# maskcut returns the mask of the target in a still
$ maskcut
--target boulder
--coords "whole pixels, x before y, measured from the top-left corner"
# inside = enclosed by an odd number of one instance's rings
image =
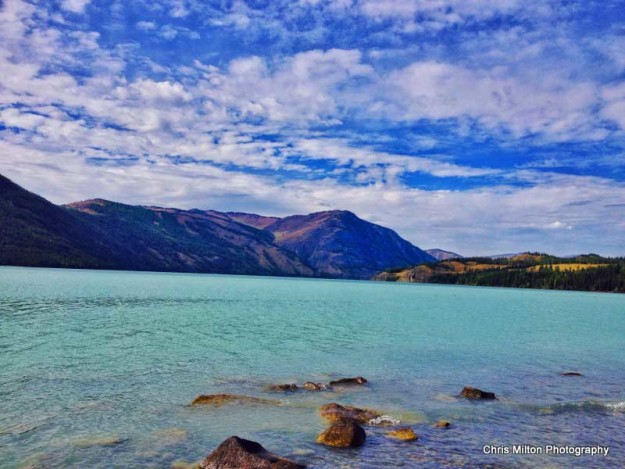
[[[267,389],[270,391],[282,392],[286,392],[297,391],[298,387],[295,383],[290,383],[292,384],[282,384],[270,385]]]
[[[470,399],[483,400],[491,400],[496,399],[495,393],[480,390],[480,389],[469,386],[465,386],[461,393],[462,396]]]
[[[337,380],[331,381],[330,381],[329,385],[331,386],[360,385],[367,383],[366,379],[362,377],[355,377],[353,378],[345,378]]]
[[[304,389],[312,391],[319,391],[327,389],[327,385],[320,383],[316,383],[308,381],[303,384]]]
[[[412,428],[408,427],[402,427],[393,430],[387,433],[388,436],[397,439],[405,441],[413,441],[418,439],[418,437]]]
[[[439,428],[447,428],[451,426],[451,423],[448,421],[444,420],[440,420],[434,424],[434,427]]]
[[[256,442],[240,438],[236,436],[232,436],[220,444],[202,463],[200,467],[203,469],[301,469],[307,467],[280,457],[268,451],[260,444]]]
[[[257,404],[263,404],[278,405],[280,402],[268,399],[264,399],[255,397],[232,394],[212,394],[208,395],[199,395],[192,401],[191,405],[211,405],[217,407],[227,404],[233,403],[238,404],[244,403]]]
[[[366,434],[363,428],[354,421],[344,421],[346,422],[335,423],[322,432],[317,438],[317,443],[339,448],[347,448],[358,447],[364,444],[366,438]]]
[[[364,409],[351,406],[345,406],[335,403],[331,403],[320,406],[319,411],[322,417],[330,422],[338,422],[353,421],[359,423],[366,423],[373,419],[375,419],[381,415],[379,412],[369,409]]]

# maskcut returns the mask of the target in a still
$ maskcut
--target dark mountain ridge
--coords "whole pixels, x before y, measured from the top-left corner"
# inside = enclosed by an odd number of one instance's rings
[[[433,261],[432,257],[402,238],[390,229],[364,221],[351,212],[333,211],[281,218],[242,213],[225,213],[212,210],[187,210],[149,206],[133,206],[100,199],[94,199],[57,206],[0,176],[0,264],[8,265],[188,272],[352,278],[368,278],[382,270]]]
[[[71,211],[53,204],[41,197],[25,190],[0,174],[0,264],[6,265],[79,268],[114,268],[118,262],[108,254],[106,244],[99,232],[77,217]]]

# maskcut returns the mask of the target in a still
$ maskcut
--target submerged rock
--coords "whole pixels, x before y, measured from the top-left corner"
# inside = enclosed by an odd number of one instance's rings
[[[260,444],[253,441],[240,438],[236,436],[232,436],[220,444],[201,464],[201,469],[302,469],[307,467],[276,455],[268,451]]]
[[[108,436],[95,436],[73,440],[72,443],[75,446],[79,448],[85,448],[93,446],[115,446],[123,443],[127,440],[117,435],[110,435]]]
[[[480,390],[480,389],[469,386],[465,386],[460,394],[464,397],[471,399],[487,400],[491,400],[496,399],[495,393]]]
[[[329,385],[331,386],[354,385],[362,385],[368,382],[365,378],[361,377],[356,377],[352,378],[345,378],[337,380],[331,381],[330,381]]]
[[[279,401],[248,396],[232,394],[211,394],[209,395],[199,395],[192,401],[191,405],[211,405],[217,407],[231,403],[242,403],[261,404],[278,405]]]
[[[194,462],[190,462],[183,460],[176,460],[171,464],[170,469],[201,469],[201,465],[202,461]]]
[[[365,443],[366,434],[363,428],[354,421],[346,421],[338,423],[334,423],[320,434],[317,438],[316,442],[328,446],[341,448],[358,447]]]
[[[359,423],[368,423],[370,420],[375,419],[381,415],[379,412],[369,409],[364,409],[351,406],[345,406],[335,403],[331,403],[320,406],[319,411],[321,416],[330,422],[338,422],[353,421]]]
[[[397,439],[405,441],[413,441],[418,439],[418,437],[412,428],[408,427],[401,427],[403,428],[398,428],[387,433],[388,436]]]
[[[314,391],[318,391],[325,390],[329,387],[327,385],[320,383],[316,383],[308,381],[303,384],[303,388],[307,390]]]
[[[298,387],[296,383],[292,383],[288,384],[281,384],[271,385],[267,388],[269,391],[284,392],[288,392],[297,391]]]
[[[448,421],[444,420],[440,420],[434,424],[434,427],[439,428],[447,428],[451,426],[451,423]]]
[[[580,372],[574,371],[570,371],[566,372],[562,372],[561,375],[564,376],[568,376],[579,377],[584,375]]]

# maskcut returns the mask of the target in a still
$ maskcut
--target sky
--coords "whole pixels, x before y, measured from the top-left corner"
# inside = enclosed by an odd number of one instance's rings
[[[57,204],[98,197],[125,203],[248,212],[280,216],[334,209],[350,210],[367,220],[387,226],[421,248],[442,248],[468,256],[530,251],[567,255],[591,252],[625,256],[625,1],[607,0],[238,0],[70,0],[48,1],[0,0],[0,173]]]

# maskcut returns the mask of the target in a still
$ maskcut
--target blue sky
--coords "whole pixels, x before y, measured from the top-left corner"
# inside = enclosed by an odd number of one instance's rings
[[[0,173],[59,204],[98,196],[127,203],[254,212],[277,216],[331,209],[349,209],[368,220],[389,226],[421,248],[439,247],[468,255],[535,250],[564,255],[590,251],[608,255],[625,255],[625,1],[416,0],[331,0],[269,1],[129,0],[125,1],[75,0],[47,1],[4,0],[0,9]]]

